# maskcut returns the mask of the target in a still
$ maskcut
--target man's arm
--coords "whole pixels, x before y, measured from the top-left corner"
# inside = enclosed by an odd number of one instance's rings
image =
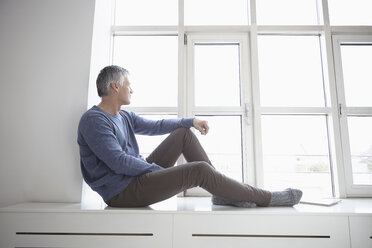
[[[188,128],[193,127],[197,129],[202,135],[206,135],[209,131],[209,127],[208,122],[204,120],[200,120],[196,118],[184,118],[174,119],[152,120],[146,119],[133,113],[130,113],[132,118],[134,122],[134,128],[136,133],[148,135],[159,135],[169,133],[173,131],[178,128],[183,127]]]
[[[178,128],[182,127],[189,128],[193,126],[193,118],[166,119],[158,120],[152,120],[144,118],[132,112],[129,113],[133,122],[132,124],[134,129],[135,133],[146,135],[160,135],[169,133],[173,131]]]
[[[85,141],[94,154],[108,166],[112,170],[117,174],[122,174],[130,176],[137,176],[149,172],[161,169],[161,167],[155,164],[150,164],[143,160],[127,154],[123,151],[113,131],[111,126],[105,118],[101,116],[93,116],[85,119],[80,128],[80,131]]]

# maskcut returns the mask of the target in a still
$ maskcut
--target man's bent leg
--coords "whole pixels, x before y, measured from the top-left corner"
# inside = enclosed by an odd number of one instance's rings
[[[210,164],[211,163],[207,155],[194,133],[190,129],[186,128],[178,128],[171,133],[146,159],[148,163],[155,163],[165,168],[172,167],[176,162],[180,155],[183,154],[187,162],[204,161]]]
[[[268,206],[272,194],[268,191],[256,188],[239,182],[225,176],[217,171],[209,164],[203,161],[201,162],[192,162],[166,169],[145,174],[135,178],[125,190],[115,197],[108,201],[109,205],[115,207],[137,207],[146,206],[164,200],[177,194],[187,189],[198,186],[202,187],[212,194],[227,199],[235,201],[246,201],[253,202],[260,206]]]

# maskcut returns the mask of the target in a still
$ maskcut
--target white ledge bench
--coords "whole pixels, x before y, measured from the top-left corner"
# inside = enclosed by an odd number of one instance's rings
[[[249,209],[212,205],[209,197],[174,197],[168,200],[152,205],[146,208],[109,208],[103,202],[95,203],[72,204],[64,203],[24,203],[11,206],[0,209],[0,248],[15,247],[74,247],[105,248],[125,247],[194,248],[246,247],[321,248],[372,248],[372,199],[345,199],[340,203],[330,207],[301,204],[291,207],[254,208]]]

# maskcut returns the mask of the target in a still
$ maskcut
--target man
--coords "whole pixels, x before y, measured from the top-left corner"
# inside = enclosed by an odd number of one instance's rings
[[[78,143],[80,148],[81,168],[84,179],[91,188],[100,194],[103,199],[109,206],[118,207],[137,207],[146,206],[166,199],[189,188],[199,186],[205,189],[213,195],[212,200],[214,204],[224,204],[244,207],[265,206],[292,206],[298,203],[302,195],[301,191],[293,189],[288,189],[278,192],[271,192],[244,184],[231,179],[216,171],[196,137],[190,130],[192,126],[204,135],[209,132],[208,122],[194,118],[171,119],[155,121],[143,118],[131,112],[121,110],[121,106],[130,104],[133,91],[128,76],[128,71],[118,66],[107,66],[101,70],[96,81],[98,94],[101,98],[101,102],[84,113],[80,121],[78,131]],[[150,135],[157,135],[171,133],[145,160],[139,153],[139,150],[135,134]],[[177,166],[173,166],[182,153],[188,162]]]

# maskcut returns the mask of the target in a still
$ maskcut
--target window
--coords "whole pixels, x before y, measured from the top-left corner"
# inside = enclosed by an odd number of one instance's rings
[[[246,0],[205,0],[201,1],[197,0],[184,0],[184,5],[185,25],[241,25],[248,24],[248,9]]]
[[[155,0],[157,1],[149,0],[116,0],[115,17],[115,24],[118,25],[132,26],[143,25],[157,26],[162,25],[177,25],[178,21],[178,1],[170,0]]]
[[[343,76],[343,80],[345,91],[345,99],[347,106],[354,107],[367,107],[372,106],[372,99],[370,93],[372,90],[372,73],[369,66],[372,62],[372,43],[362,43],[358,42],[356,43],[341,43],[341,59]]]
[[[241,106],[240,91],[240,65],[239,54],[240,52],[239,43],[234,44],[226,43],[194,43],[194,82],[195,88],[194,92],[195,102],[195,106]],[[209,94],[212,90],[213,94]]]
[[[198,136],[210,159],[214,166],[220,171],[226,175],[242,182],[245,181],[243,168],[247,161],[253,159],[253,151],[252,146],[248,147],[243,141],[244,135],[252,136],[252,129],[247,123],[248,116],[245,113],[245,106],[251,101],[249,90],[245,86],[249,84],[248,79],[248,71],[240,66],[247,64],[248,40],[246,36],[225,33],[223,36],[212,34],[191,34],[187,36],[187,71],[188,97],[187,106],[188,114],[208,121],[210,125],[211,129],[207,136]],[[192,194],[196,190],[191,190]]]
[[[353,174],[352,175],[352,180],[354,185],[372,185],[372,147],[371,142],[372,135],[370,131],[371,126],[372,122],[372,116],[367,116],[363,117],[349,116],[348,119],[349,138],[350,142],[351,158],[351,162]]]
[[[275,36],[263,35],[258,37],[258,46],[261,104],[262,106],[285,107],[326,107],[326,102],[323,81],[323,73],[321,53],[320,40],[320,36]]]
[[[129,71],[130,75],[130,79],[133,85],[134,95],[131,106],[142,107],[176,107],[177,105],[177,54],[177,36],[115,36],[114,40],[113,63],[125,66]],[[151,98],[151,104],[149,101]]]
[[[206,136],[203,136],[198,133],[197,134],[198,139],[208,154],[209,158],[216,169],[222,172],[226,175],[238,181],[242,181],[243,179],[242,163],[243,165],[241,136],[242,124],[242,116],[220,116],[216,115],[214,116],[197,116],[198,118],[207,120],[212,129],[210,133]],[[226,133],[226,127],[229,127],[229,131]]]
[[[319,17],[320,13],[319,5],[318,1],[314,0],[283,0],[279,1],[275,0],[256,0],[257,8],[257,23],[263,25],[317,25],[321,21]]]
[[[279,190],[290,187],[295,187],[303,189],[304,193],[304,197],[312,198],[317,196],[328,197],[333,196],[328,144],[327,123],[326,117],[321,115],[286,115],[262,115],[262,122],[263,161],[264,169],[264,184],[266,189]]]
[[[189,109],[196,115],[203,114],[203,111],[199,112],[203,107],[209,112],[210,116],[199,116],[199,118],[207,120],[211,126],[211,131],[208,137],[199,137],[211,160],[215,167],[227,175],[239,181],[243,181],[242,168],[241,121],[241,115],[234,116],[221,114],[217,112],[213,114],[213,107],[218,107],[229,112],[227,107],[232,106],[241,106],[240,77],[240,48],[239,43],[213,42],[200,42],[191,35],[189,48],[190,59],[194,58],[193,65],[194,76],[190,71],[190,85],[194,86],[194,90],[190,92],[191,99],[194,98],[194,103],[191,102]],[[225,127],[229,127],[230,131],[226,132]],[[191,53],[193,49],[194,53],[192,57]],[[235,112],[230,113],[235,115]]]
[[[344,0],[235,0],[231,1],[163,0],[155,2],[144,0],[116,0],[115,21],[112,30],[112,63],[120,65],[129,70],[134,89],[133,104],[126,108],[149,118],[198,117],[209,121],[211,129],[207,136],[198,136],[214,165],[225,174],[237,180],[272,190],[297,187],[303,190],[305,197],[361,196],[372,196],[372,138],[369,131],[372,121],[372,98],[368,96],[372,89],[372,75],[369,68],[372,56],[372,20],[368,11],[372,6],[369,0],[348,1]],[[165,136],[157,139],[138,137],[142,153],[147,156]],[[190,190],[187,194],[197,194],[201,192]]]
[[[372,17],[370,11],[372,8],[372,2],[369,0],[355,0],[351,1],[347,0],[328,0],[329,9],[330,21],[332,25],[372,25]]]
[[[372,158],[372,135],[370,131],[372,120],[372,101],[369,93],[372,91],[372,74],[369,66],[372,62],[372,36],[352,36],[334,35],[335,58],[337,59],[336,70],[337,81],[339,89],[343,89],[339,95],[339,107],[343,149],[347,190],[349,195],[369,195],[372,188],[372,168],[371,164]]]
[[[258,38],[258,48],[260,83],[262,123],[263,179],[265,188],[279,190],[285,187],[294,187],[301,188],[304,192],[304,197],[311,197],[318,196],[329,197],[334,195],[332,187],[333,176],[329,154],[329,139],[327,117],[328,109],[326,108],[328,99],[324,85],[323,68],[321,49],[321,39],[319,35],[298,35],[292,36],[277,35],[273,36],[261,34]]]
[[[140,153],[144,158],[147,158],[157,147],[168,135],[147,136],[145,135],[136,135],[136,139],[139,145]],[[166,119],[177,118],[177,116],[175,115],[143,115],[143,114],[139,116],[141,116],[147,119],[153,120]]]

